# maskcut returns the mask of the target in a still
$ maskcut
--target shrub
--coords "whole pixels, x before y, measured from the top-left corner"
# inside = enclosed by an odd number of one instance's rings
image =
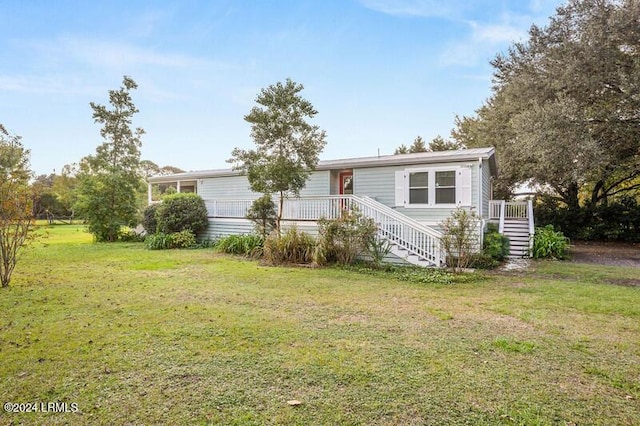
[[[362,214],[357,211],[348,211],[344,210],[340,218],[333,220],[322,218],[318,221],[319,231],[319,240],[318,247],[315,257],[316,263],[321,264],[336,262],[342,265],[352,264],[358,254],[365,252],[370,243],[376,238],[377,232],[377,226],[372,218],[365,218]]]
[[[479,217],[474,213],[458,207],[449,217],[442,222],[443,234],[441,241],[445,256],[447,265],[453,268],[455,272],[459,272],[470,265],[473,253],[477,251]]]
[[[163,233],[157,233],[155,234],[149,234],[145,239],[145,245],[148,249],[153,250],[161,250],[168,249],[172,248],[172,235]]]
[[[142,242],[146,239],[143,235],[137,232],[133,228],[125,227],[120,230],[119,236],[119,240],[123,242]]]
[[[270,194],[266,194],[255,200],[247,212],[246,217],[254,223],[256,232],[261,235],[265,239],[276,227],[277,217],[275,205]]]
[[[565,259],[568,255],[569,243],[569,239],[560,232],[555,232],[553,225],[548,225],[541,228],[536,228],[532,252],[532,256],[535,258],[546,258]]]
[[[143,214],[142,225],[145,230],[147,234],[153,234],[157,232],[158,224],[157,215],[158,209],[161,205],[156,203],[157,204],[151,204],[145,208]]]
[[[215,248],[220,251],[225,253],[250,257],[259,257],[262,255],[264,240],[261,235],[251,234],[247,234],[245,235],[230,235],[219,239],[215,244]]]
[[[366,248],[367,253],[370,257],[373,265],[376,269],[380,268],[385,257],[390,253],[392,246],[389,241],[384,239],[378,238],[375,234],[369,241]]]
[[[483,252],[477,253],[472,254],[470,260],[469,267],[477,269],[493,269],[499,266],[500,262],[495,258]]]
[[[179,232],[171,234],[171,248],[193,248],[197,246],[196,236],[192,231],[188,230],[184,230]]]
[[[199,195],[191,193],[178,193],[164,197],[163,201],[157,211],[157,231],[164,233],[174,233],[189,230],[195,235],[205,230],[208,225],[208,216],[206,207],[204,201]]]
[[[596,205],[588,204],[577,209],[571,209],[546,194],[538,197],[534,211],[537,225],[544,226],[549,224],[553,225],[555,230],[562,232],[566,237],[590,240],[602,240],[640,242],[640,206],[635,198],[626,196],[611,200],[606,204]]]
[[[294,226],[286,231],[284,235],[279,235],[275,232],[271,233],[265,241],[264,248],[264,258],[266,262],[273,265],[286,264],[305,264],[313,261],[316,244],[315,238],[306,233],[298,230]]]
[[[504,260],[509,254],[509,248],[510,246],[508,237],[498,232],[497,226],[493,224],[488,224],[484,237],[483,248],[483,252],[485,255],[498,261]]]

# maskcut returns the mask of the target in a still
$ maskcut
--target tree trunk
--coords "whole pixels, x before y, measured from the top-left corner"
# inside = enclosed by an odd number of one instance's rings
[[[276,225],[276,227],[278,235],[281,235],[281,222],[283,211],[284,194],[281,190],[280,193],[279,206]]]
[[[570,211],[576,211],[580,209],[579,202],[579,189],[577,183],[573,183],[569,184],[565,193],[565,201],[567,204]]]

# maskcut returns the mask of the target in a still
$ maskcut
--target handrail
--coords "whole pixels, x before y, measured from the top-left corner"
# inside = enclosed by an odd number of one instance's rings
[[[527,211],[528,215],[529,231],[529,250],[532,254],[534,239],[535,229],[533,209],[533,204],[532,200],[528,200],[527,207],[528,207]]]
[[[442,235],[440,232],[429,228],[410,218],[401,214],[385,205],[374,200],[368,197],[362,197],[350,196],[358,208],[366,217],[370,217],[377,223],[379,236],[395,244],[400,248],[429,261],[439,267],[442,262],[442,257],[440,240]]]
[[[432,228],[428,227],[421,223],[407,216],[400,213],[386,205],[383,204],[367,196],[358,197],[366,202],[372,203],[376,207],[388,214],[417,228],[422,229],[426,233],[431,235],[435,238],[442,238],[442,233]]]

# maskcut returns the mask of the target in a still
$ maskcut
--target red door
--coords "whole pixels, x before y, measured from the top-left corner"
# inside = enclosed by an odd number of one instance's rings
[[[353,195],[353,172],[342,172],[339,174],[340,186],[339,191],[340,195]]]

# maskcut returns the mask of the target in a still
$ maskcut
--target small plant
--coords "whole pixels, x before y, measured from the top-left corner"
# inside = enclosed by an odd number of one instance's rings
[[[498,227],[494,224],[489,224],[484,236],[483,249],[483,254],[497,261],[503,261],[509,254],[509,250],[510,246],[508,237],[498,232]]]
[[[537,228],[535,232],[532,252],[532,256],[538,259],[543,258],[566,259],[568,255],[568,251],[570,246],[570,242],[568,238],[564,236],[562,232],[555,231],[553,225],[548,225],[541,228]]]
[[[259,257],[262,255],[264,240],[261,235],[253,234],[244,234],[242,235],[230,235],[220,238],[215,244],[215,248],[220,251],[225,253],[250,257]]]
[[[470,212],[461,208],[457,208],[449,217],[442,222],[443,235],[441,240],[446,259],[447,265],[457,272],[469,267],[472,259],[472,254],[477,251],[477,242],[479,218],[474,212]]]
[[[500,265],[500,261],[484,252],[480,252],[478,253],[473,253],[471,257],[469,267],[477,269],[487,269],[487,270],[496,268]]]
[[[184,230],[179,232],[171,234],[171,242],[172,248],[184,249],[185,248],[195,248],[197,245],[196,237],[192,231],[188,230]]]
[[[264,247],[264,260],[268,263],[273,265],[288,264],[305,264],[313,262],[316,243],[315,239],[307,233],[297,230],[297,228],[293,227],[286,231],[284,235],[278,235],[276,231],[271,233],[265,242]]]
[[[371,258],[371,262],[376,269],[378,269],[381,267],[385,257],[390,253],[392,247],[388,240],[378,238],[374,235],[368,243],[366,248],[368,253]]]
[[[137,232],[133,229],[128,227],[125,227],[120,230],[119,236],[119,240],[123,242],[143,242],[145,239],[144,235]]]
[[[163,233],[158,233],[154,234],[147,235],[145,239],[145,246],[150,250],[163,250],[172,248],[172,235]]]
[[[247,211],[246,218],[253,222],[257,233],[261,235],[265,239],[276,228],[277,216],[275,205],[270,194],[266,194],[255,200]]]

